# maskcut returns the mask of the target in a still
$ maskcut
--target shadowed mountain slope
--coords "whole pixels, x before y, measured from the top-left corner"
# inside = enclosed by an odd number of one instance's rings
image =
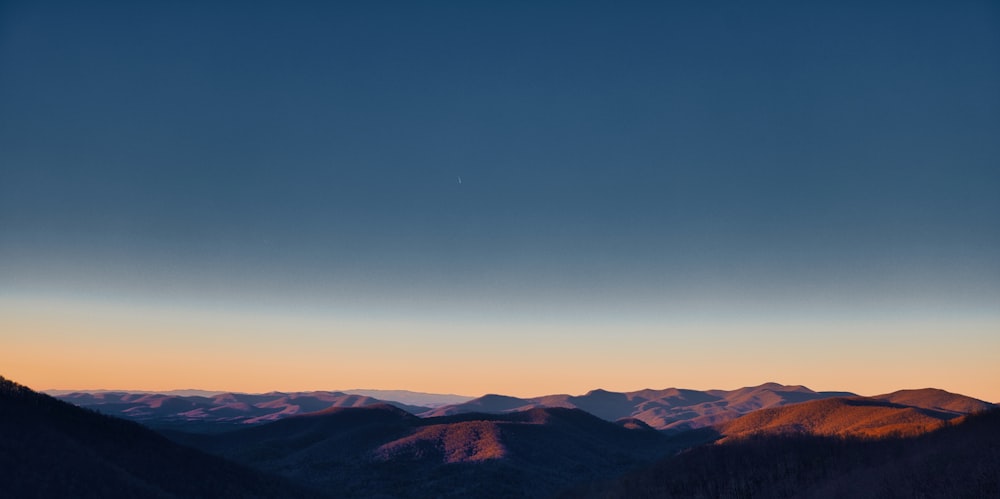
[[[128,497],[177,498],[262,497],[311,497],[315,495],[284,479],[267,475],[175,443],[135,423],[95,413],[36,392],[0,377],[0,483],[3,497]]]
[[[554,407],[577,408],[610,421],[629,418],[641,421],[656,429],[679,431],[709,426],[729,421],[754,410],[838,396],[854,395],[848,392],[815,392],[801,386],[787,386],[774,383],[767,383],[756,387],[748,387],[730,391],[722,390],[703,391],[671,388],[660,390],[649,389],[632,392],[613,392],[597,389],[580,396],[554,395],[525,399],[496,395],[489,395],[461,404],[442,407],[420,414],[425,417],[450,415],[468,412],[493,412],[497,413],[519,411],[540,407]]]
[[[702,499],[726,497],[833,499],[847,497],[861,499],[893,497],[958,498],[1000,497],[1000,411],[993,410],[960,418],[960,422],[944,425],[939,429],[916,437],[867,440],[801,435],[761,435],[716,445],[698,447],[663,460],[644,470],[632,472],[611,483],[579,487],[566,494],[566,498],[638,499],[651,498],[683,498]]]
[[[538,408],[516,413],[498,414],[472,413],[422,419],[390,406],[381,405],[358,408],[335,408],[319,413],[289,418],[267,424],[216,435],[173,434],[173,438],[251,466],[276,473],[344,497],[543,497],[593,477],[611,477],[663,456],[681,446],[660,433],[642,428],[631,430],[576,409]]]

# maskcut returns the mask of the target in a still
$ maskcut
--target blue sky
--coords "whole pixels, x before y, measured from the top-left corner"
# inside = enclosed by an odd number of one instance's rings
[[[461,2],[304,2],[137,2],[6,2],[0,9],[0,298],[14,304],[98,303],[109,306],[107,321],[153,303],[168,315],[219,313],[224,318],[259,313],[337,321],[420,324],[386,333],[388,340],[423,335],[430,346],[442,342],[431,333],[457,321],[465,326],[459,343],[474,351],[495,327],[585,329],[594,325],[642,327],[685,342],[723,323],[735,337],[793,321],[808,329],[867,320],[864,336],[921,323],[938,328],[912,339],[930,351],[995,348],[982,332],[956,346],[942,340],[953,325],[975,320],[987,332],[1000,327],[1000,169],[1000,8],[993,2]],[[619,334],[581,333],[595,352],[622,338]],[[809,332],[791,332],[762,342],[801,342],[808,358]],[[317,336],[283,329],[281,333],[309,346]],[[537,348],[556,353],[559,347],[539,331]],[[36,334],[20,321],[8,340]],[[339,331],[331,341],[355,342],[358,335]],[[671,384],[668,376],[635,384]],[[787,382],[808,372],[790,368]],[[640,344],[648,337],[621,333]]]

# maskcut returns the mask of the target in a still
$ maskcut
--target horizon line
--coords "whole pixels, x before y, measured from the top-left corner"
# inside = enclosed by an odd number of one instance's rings
[[[531,396],[516,396],[495,392],[487,392],[477,396],[453,393],[446,393],[405,389],[379,388],[325,389],[251,391],[227,390],[215,390],[196,388],[180,388],[163,390],[133,389],[69,389],[53,388],[37,390],[42,393],[59,392],[63,394],[78,393],[139,393],[162,394],[187,391],[223,394],[261,395],[273,393],[283,393],[288,394],[313,392],[344,393],[355,391],[395,391],[434,395],[465,397],[476,399],[491,395],[509,396],[527,399],[556,395],[582,396],[597,391],[604,391],[612,393],[632,393],[649,390],[654,391],[671,390],[669,389],[700,391],[733,391],[746,388],[757,388],[769,385],[776,385],[784,387],[801,387],[817,393],[839,392],[864,397],[883,395],[882,393],[867,395],[850,390],[814,390],[803,384],[787,384],[771,381],[753,385],[747,385],[729,389],[721,388],[698,389],[673,386],[661,388],[645,388],[623,391],[609,390],[598,387],[579,394],[574,394],[566,392],[554,392]],[[959,392],[952,392],[945,389],[932,386],[915,388],[900,388],[884,394],[907,390],[940,390],[974,398],[978,398]],[[984,399],[977,399],[986,402],[995,403]]]

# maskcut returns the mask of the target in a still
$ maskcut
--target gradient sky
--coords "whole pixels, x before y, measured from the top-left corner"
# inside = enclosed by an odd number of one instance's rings
[[[848,2],[368,2],[9,1],[0,4],[0,374],[35,388],[216,389],[246,391],[369,388],[522,395],[667,387],[732,388],[772,381],[870,394],[929,385],[1000,402],[1000,4],[992,1],[920,2]]]

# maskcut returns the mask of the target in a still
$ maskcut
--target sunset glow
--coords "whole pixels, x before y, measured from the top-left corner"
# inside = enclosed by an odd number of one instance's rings
[[[250,392],[378,388],[475,395],[498,393],[521,396],[666,387],[731,389],[769,381],[870,395],[906,388],[934,387],[1000,402],[1000,56],[996,3],[898,3],[756,6],[752,3],[480,3],[310,3],[306,5],[149,2],[6,2],[0,8],[0,375],[36,389],[202,389]]]

